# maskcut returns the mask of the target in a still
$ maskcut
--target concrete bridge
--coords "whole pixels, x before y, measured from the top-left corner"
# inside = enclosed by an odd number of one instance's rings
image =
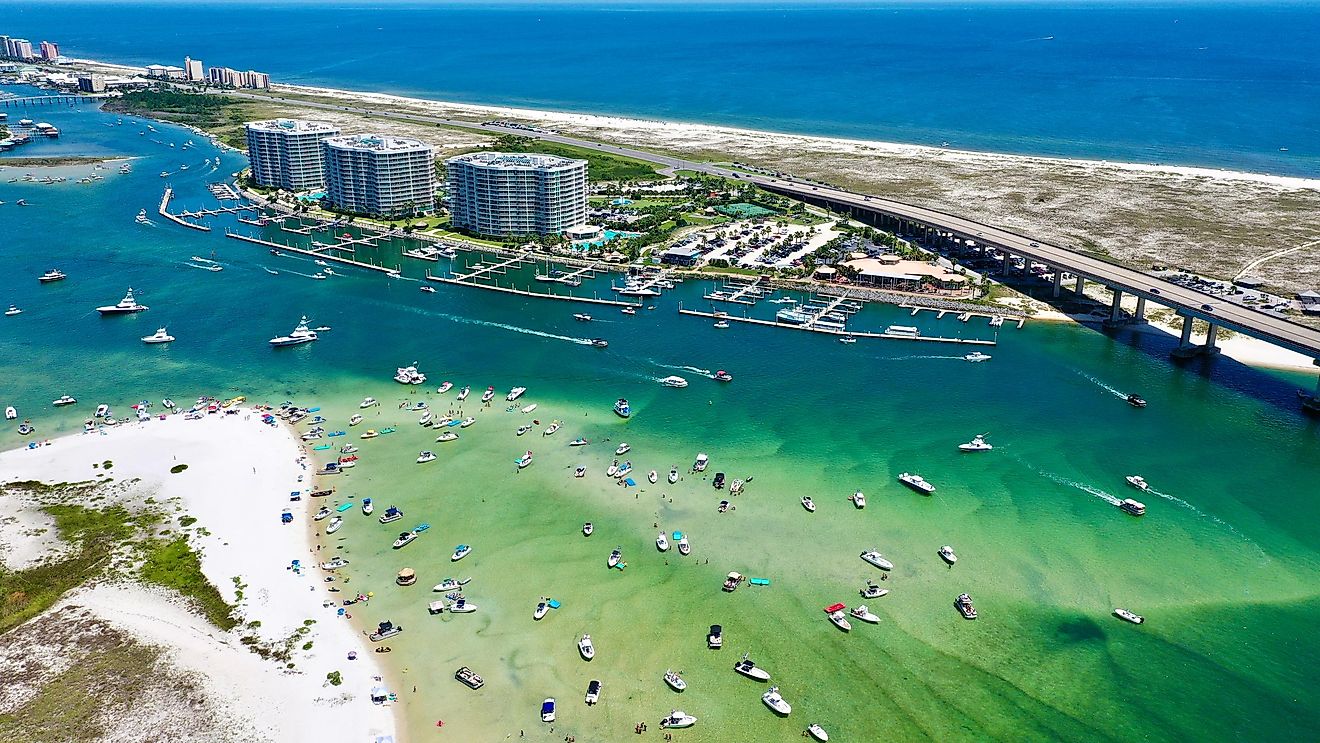
[[[59,95],[37,96],[20,97],[0,99],[0,108],[39,106],[68,105],[74,105],[78,103],[91,102],[99,100],[91,96],[67,94]]]

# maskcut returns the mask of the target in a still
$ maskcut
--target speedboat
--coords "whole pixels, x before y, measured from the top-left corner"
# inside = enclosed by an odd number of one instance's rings
[[[585,476],[586,470],[586,466],[579,466],[575,469],[574,478],[581,478]]]
[[[733,378],[731,374],[724,370],[717,370],[712,378],[716,381],[725,382],[730,382]]]
[[[948,545],[943,545],[938,551],[939,556],[947,563],[951,566],[957,562],[957,557],[952,547]]]
[[[546,436],[552,435],[558,431],[562,427],[562,423],[556,419],[552,424],[543,431],[543,435]]]
[[[1134,407],[1143,408],[1147,406],[1147,401],[1136,393],[1126,395],[1126,401]]]
[[[1141,516],[1145,514],[1146,510],[1146,506],[1142,503],[1132,499],[1123,499],[1118,505],[1120,509],[1134,516]]]
[[[17,418],[17,413],[16,409],[12,406],[7,406],[5,409],[5,418],[8,420],[13,420]]]
[[[865,604],[857,606],[849,612],[850,616],[869,623],[878,623],[881,619],[869,610]]]
[[[806,731],[811,738],[822,743],[826,743],[829,739],[828,733],[818,724],[814,723],[808,726]]]
[[[666,534],[662,531],[656,539],[656,545],[658,550],[662,552],[668,551],[670,547]]]
[[[481,398],[481,403],[486,403],[493,399],[495,395],[495,390],[493,386],[488,386]]]
[[[612,461],[611,465],[607,466],[606,472],[607,476],[612,477],[617,473],[619,467],[619,463],[617,459]]]
[[[52,405],[59,407],[74,404],[78,401],[70,395],[64,395],[59,398],[52,401]]]
[[[456,398],[458,401],[462,401],[466,399],[470,392],[470,386],[464,386]]]
[[[864,509],[866,504],[864,493],[859,490],[854,493],[849,499],[852,501],[857,509]]]
[[[431,424],[433,416],[432,412],[428,408],[418,420],[419,425],[425,426],[429,426]]]
[[[443,394],[449,391],[453,386],[453,382],[446,381],[437,388],[437,394]]]
[[[320,566],[322,570],[332,572],[341,567],[347,566],[350,562],[341,556],[337,556],[326,562],[321,564]]]
[[[888,571],[893,569],[893,564],[885,558],[876,550],[870,550],[860,553],[861,559],[871,565],[882,570]]]
[[[687,686],[685,681],[680,674],[668,669],[664,675],[664,682],[677,692],[681,692],[685,690]]]
[[[331,515],[331,510],[327,507],[323,507],[318,510],[314,516],[314,520],[319,521],[325,519]]]
[[[506,401],[515,401],[526,392],[527,388],[519,386],[517,387],[513,387],[506,396]]]
[[[735,663],[734,670],[738,673],[758,681],[768,681],[771,677],[768,672],[760,668],[745,654],[741,660]]]
[[[589,661],[593,659],[595,655],[595,651],[589,634],[584,634],[578,642],[578,648],[583,659]]]
[[[418,464],[434,461],[437,457],[433,452],[427,450],[420,453],[416,460]]]
[[[367,431],[360,435],[360,439],[371,439],[379,436],[381,434],[374,429],[368,429]]]
[[[974,352],[964,355],[962,359],[972,362],[981,362],[989,360],[993,357],[989,355],[975,350]]]
[[[593,338],[589,340],[589,345],[596,348],[605,348],[609,346],[608,341],[602,338]]]
[[[447,442],[456,440],[460,437],[457,433],[450,431],[446,431],[438,436],[435,440],[437,442]]]
[[[648,474],[648,481],[652,484],[657,484],[659,477],[657,471],[653,469]]]
[[[910,488],[924,495],[930,495],[935,489],[935,487],[918,475],[904,472],[898,478],[899,481]]]
[[[847,344],[852,344],[856,343],[856,338],[851,335],[844,335],[838,339],[840,343]]]
[[[619,466],[614,475],[616,479],[622,479],[632,472],[633,468],[630,461],[626,461],[621,465]]]
[[[533,453],[529,450],[516,460],[516,462],[518,469],[523,469],[532,463],[533,459]]]
[[[674,710],[666,717],[661,719],[660,724],[661,729],[673,729],[688,728],[695,724],[697,718],[680,710]]]
[[[455,550],[451,556],[451,561],[455,562],[464,558],[471,552],[472,548],[470,545],[460,544],[455,549]]]
[[[129,288],[124,298],[114,305],[105,306],[96,308],[98,312],[103,315],[116,314],[124,314],[140,312],[149,309],[147,306],[139,304],[134,297],[132,289]]]
[[[580,437],[570,441],[568,445],[573,447],[586,445],[590,442],[584,438]]]
[[[427,293],[436,293],[435,287],[425,286],[420,287],[420,291]]]
[[[147,336],[141,337],[142,342],[149,344],[160,344],[173,342],[175,337],[168,334],[166,327],[160,327],[154,334]]]
[[[475,423],[475,418],[470,416],[465,418],[459,422],[459,426],[463,428],[469,427]]]
[[[594,526],[592,522],[585,522],[582,528],[582,532],[584,536],[590,536],[594,531]]]
[[[1144,617],[1122,608],[1116,608],[1113,612],[1116,617],[1135,624],[1141,624],[1145,621]]]
[[[696,458],[692,467],[693,472],[702,472],[707,468],[709,460],[708,454],[703,453],[699,453]]]
[[[447,577],[440,583],[433,587],[433,592],[450,592],[459,590],[470,582],[471,578],[465,579],[456,579],[451,577]]]
[[[176,408],[176,404],[169,398],[162,399],[162,406],[166,409],[172,410]]]
[[[372,514],[374,510],[374,503],[372,498],[368,497],[363,499],[361,506],[362,513],[368,516]]]
[[[554,722],[556,718],[555,711],[555,698],[548,698],[543,701],[541,708],[541,718],[543,722]]]
[[[668,477],[668,482],[671,484],[675,484],[679,478],[679,474],[676,468],[671,468]]]
[[[619,417],[626,418],[630,417],[631,411],[628,401],[623,398],[619,398],[613,406],[614,411]]]
[[[621,550],[617,548],[611,551],[611,553],[607,561],[607,567],[614,568],[620,564],[621,560]]]
[[[532,426],[530,425],[524,425],[519,427],[516,431],[516,435],[521,436],[525,434],[531,430]]]
[[[622,442],[616,449],[615,454],[621,456],[627,453],[630,449],[630,445],[626,442]]]
[[[730,327],[730,323],[725,319],[721,319],[716,321],[712,326],[716,329],[727,329]]]
[[[396,373],[393,378],[397,382],[401,384],[418,385],[423,384],[426,380],[426,376],[417,369],[416,362],[408,366],[396,368]]]
[[[363,409],[370,407],[379,405],[378,401],[372,397],[365,397],[361,403],[360,401],[359,407]]]
[[[1135,488],[1142,491],[1146,491],[1150,488],[1148,484],[1140,475],[1130,475],[1125,478],[1128,483]]]
[[[625,307],[621,309],[621,313],[627,315],[631,316],[636,314],[635,308],[631,307]]]
[[[409,544],[419,536],[418,532],[414,531],[402,532],[392,545],[393,549],[399,549]]]
[[[722,635],[722,625],[714,624],[710,626],[707,637],[707,644],[709,649],[721,649],[723,640]]]
[[[364,419],[363,415],[357,414],[353,414],[349,419],[349,423],[350,427],[355,426],[361,423]]]
[[[536,410],[538,406],[536,403],[531,403],[521,409],[520,413],[526,414],[530,413]]]
[[[745,485],[745,481],[741,479],[735,479],[730,485],[730,493],[736,495],[742,492]]]
[[[585,697],[585,703],[590,706],[596,704],[599,699],[602,684],[599,680],[593,679],[589,681]]]
[[[316,332],[308,328],[308,317],[302,316],[298,324],[292,332],[285,336],[278,336],[270,339],[269,343],[275,347],[281,347],[297,345],[318,340],[318,336]]]
[[[382,516],[378,519],[380,523],[384,524],[393,522],[401,519],[404,514],[402,510],[394,506],[390,506]]]
[[[809,512],[813,512],[817,509],[812,499],[808,496],[801,497],[801,502],[804,508]]]
[[[19,426],[17,430],[19,434],[25,436],[30,435],[36,431],[35,427],[28,420],[24,420]]]
[[[335,516],[328,525],[326,530],[326,534],[331,534],[337,531],[342,526],[344,521],[342,517]]]
[[[686,556],[690,554],[691,550],[690,544],[685,534],[675,531],[674,536],[677,540],[677,548],[680,554],[681,555]]]
[[[661,384],[668,387],[681,388],[688,386],[687,380],[682,377],[675,375],[671,375],[660,380]]]
[[[848,621],[844,612],[847,606],[841,603],[836,603],[825,608],[829,621],[841,630],[847,632],[851,630],[851,625]]]
[[[588,322],[592,321],[592,316],[588,314],[584,313],[575,313],[573,316],[574,319],[581,322]]]
[[[476,604],[468,602],[464,597],[458,596],[449,607],[449,611],[453,613],[470,613],[475,612],[478,608]]]
[[[108,405],[103,403],[98,405],[94,413],[94,417],[103,418],[109,415],[110,409]],[[11,419],[17,415],[12,416],[6,416]],[[14,409],[12,408],[8,408],[7,412]]]
[[[955,606],[965,619],[973,620],[977,618],[977,613],[973,605],[972,600],[969,594],[965,593],[959,595],[955,603]]]
[[[49,283],[62,280],[68,277],[63,272],[57,269],[51,269],[39,277],[39,283]]]
[[[963,452],[976,452],[993,450],[993,446],[987,443],[984,438],[985,434],[978,434],[969,442],[958,445],[959,450]]]
[[[358,451],[358,448],[354,445],[348,444],[340,448],[340,454],[352,454]]]
[[[769,690],[762,695],[762,700],[772,711],[781,716],[788,716],[791,712],[791,705],[784,700],[780,694],[778,686],[772,686]]]
[[[725,479],[725,474],[722,472],[717,472],[712,482],[712,486],[716,489],[722,489]]]

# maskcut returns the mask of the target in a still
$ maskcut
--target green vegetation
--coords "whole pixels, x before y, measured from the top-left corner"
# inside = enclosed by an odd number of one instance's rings
[[[121,97],[107,101],[103,110],[160,119],[200,128],[215,134],[227,144],[241,148],[246,146],[244,122],[261,118],[258,104],[251,104],[224,96],[194,93],[186,93],[164,88],[127,92]]]
[[[52,167],[74,165],[88,165],[112,161],[108,158],[87,156],[63,156],[61,157],[21,157],[0,159],[0,167],[30,168],[37,167]],[[0,135],[1,140],[4,135]]]
[[[176,590],[191,600],[214,625],[228,631],[239,624],[233,615],[233,607],[226,603],[216,588],[201,571],[200,558],[189,544],[187,538],[182,536],[166,542],[153,540],[146,546],[147,554],[139,574],[144,580]]]
[[[327,680],[330,685],[334,686],[338,686],[342,684],[342,679],[341,672],[337,671],[334,671],[327,674]]]
[[[178,474],[183,472],[188,469],[188,464],[179,464],[170,468],[170,472],[173,474]]]
[[[495,151],[549,154],[572,159],[584,159],[588,161],[588,177],[594,181],[638,181],[657,180],[661,178],[653,164],[633,158],[600,152],[593,149],[548,142],[514,135],[503,135],[496,139],[489,148]]]

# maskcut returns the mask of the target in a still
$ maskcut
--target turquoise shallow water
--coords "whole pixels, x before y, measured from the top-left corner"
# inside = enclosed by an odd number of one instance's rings
[[[93,405],[241,393],[320,405],[324,414],[355,434],[369,424],[400,430],[361,445],[361,465],[335,481],[337,498],[369,496],[408,515],[390,526],[352,512],[344,529],[325,542],[348,555],[350,587],[375,591],[362,625],[389,618],[407,628],[390,645],[409,717],[419,740],[439,719],[460,739],[618,740],[677,706],[701,718],[687,741],[794,739],[811,720],[830,729],[834,740],[1305,740],[1317,729],[1317,423],[1298,415],[1292,387],[1301,380],[1236,367],[1223,360],[1183,368],[1167,360],[1167,342],[1036,323],[1002,332],[988,364],[965,364],[961,348],[878,341],[847,346],[803,332],[738,326],[720,331],[675,309],[701,306],[705,286],[688,281],[631,319],[607,309],[442,286],[429,295],[410,282],[351,272],[326,281],[304,279],[318,267],[225,237],[133,222],[140,208],[153,212],[165,180],[179,191],[178,208],[215,205],[203,186],[241,164],[229,153],[217,175],[192,164],[217,154],[207,145],[181,154],[183,142],[202,139],[173,127],[140,136],[138,124],[80,108],[43,114],[66,134],[41,154],[120,154],[136,158],[133,172],[92,185],[0,183],[0,302],[16,302],[24,315],[0,319],[1,404],[14,404],[45,436],[76,430]],[[856,556],[876,546],[896,563],[889,596],[868,603],[883,621],[844,635],[826,622],[821,607],[857,600],[856,588],[877,574]],[[434,395],[447,378],[475,395],[462,407],[479,421],[451,444],[395,408],[400,400],[429,399],[440,412],[455,395]],[[688,474],[677,486],[644,483],[648,469],[686,471],[698,450],[713,457],[709,472],[754,478],[729,514],[708,482]],[[471,576],[477,614],[429,617],[430,586],[447,575]],[[909,317],[905,310],[869,306],[861,325],[920,324],[924,332],[991,338],[983,325]],[[758,701],[764,688],[730,671],[745,651],[772,672],[795,711],[785,721]],[[333,328],[315,345],[272,351],[265,339],[288,331],[301,313]],[[1150,513],[1141,520],[1121,514],[1110,501],[1130,494],[1123,475],[1142,473],[1160,493],[1143,496]],[[621,490],[601,474],[622,439],[643,485]],[[151,310],[138,316],[101,319],[93,307],[113,302],[131,285]],[[688,534],[692,558],[659,554],[653,545],[658,528]],[[421,390],[388,379],[396,367],[416,360],[431,379]],[[894,481],[911,469],[939,487],[935,497],[920,498]],[[731,594],[718,591],[729,569],[772,580]],[[384,403],[360,429],[342,423],[366,394]],[[433,528],[400,553],[389,548],[396,532],[425,520]],[[506,413],[502,392],[519,383],[535,414]],[[986,455],[959,455],[955,445],[985,431],[997,448]],[[982,618],[967,623],[953,611],[952,599],[963,590],[974,596]],[[472,666],[488,686],[470,693],[449,677],[458,665]],[[553,734],[536,717],[541,698],[554,695],[561,704]],[[553,596],[565,605],[537,624],[530,616],[539,596]],[[662,684],[666,667],[684,670],[690,687],[681,697]],[[180,339],[166,348],[137,340],[163,323]],[[711,622],[725,625],[727,648],[718,654],[704,648]],[[588,709],[580,697],[592,677],[606,684],[601,705]],[[217,274],[186,267],[190,255],[213,256],[227,267]],[[401,566],[419,570],[418,586],[399,588],[392,577]],[[1137,628],[1108,615],[1125,606],[1149,617]],[[1124,404],[1115,392],[1139,391],[1152,403],[1145,411]],[[54,264],[71,276],[50,287],[35,277]],[[580,661],[575,638],[588,631],[597,658]],[[55,411],[48,401],[67,392],[81,399],[75,409]],[[604,560],[616,545],[630,566],[609,572]],[[961,560],[949,570],[934,551],[951,544]],[[696,370],[730,369],[736,379],[726,386]],[[484,411],[475,399],[488,384],[502,394]],[[537,460],[519,475],[512,461],[527,447]],[[627,422],[610,413],[614,398],[632,401]],[[664,389],[654,380],[677,372],[687,389]],[[448,555],[459,542],[475,551],[456,567]],[[857,512],[844,498],[860,488],[869,507]],[[513,430],[528,417],[542,422],[522,439]],[[416,466],[419,449],[435,449],[441,460]],[[555,417],[566,427],[551,438],[539,433]],[[809,493],[820,507],[808,516],[797,499]],[[405,265],[405,278],[445,264]],[[608,349],[585,346],[587,336],[608,337]],[[580,291],[608,293],[608,276]],[[566,442],[580,435],[594,442],[579,451]],[[570,316],[584,310],[600,318],[589,325]],[[6,425],[0,444],[22,440]],[[593,537],[580,532],[583,520],[597,524]],[[571,477],[573,466],[589,467],[588,477]]]

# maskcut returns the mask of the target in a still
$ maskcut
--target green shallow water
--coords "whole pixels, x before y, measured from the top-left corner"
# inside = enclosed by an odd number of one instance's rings
[[[688,281],[631,319],[609,309],[444,286],[424,295],[413,282],[351,272],[322,282],[303,278],[319,267],[223,238],[224,226],[259,233],[220,217],[212,234],[134,224],[137,209],[153,211],[165,179],[177,189],[179,209],[215,205],[203,185],[242,164],[230,153],[214,176],[197,167],[162,180],[157,173],[216,154],[206,145],[179,155],[188,133],[160,125],[151,137],[89,109],[43,113],[65,136],[22,154],[114,154],[137,157],[134,173],[86,186],[1,183],[0,298],[26,310],[0,322],[3,397],[48,436],[76,430],[95,403],[231,394],[316,405],[361,448],[360,466],[332,480],[338,493],[403,507],[407,517],[389,526],[350,511],[345,528],[325,541],[351,559],[349,587],[376,593],[353,617],[365,628],[384,618],[406,626],[389,655],[416,740],[442,719],[459,739],[618,740],[678,706],[701,720],[674,738],[697,741],[794,739],[815,720],[837,740],[1252,740],[1314,737],[1320,648],[1311,630],[1317,619],[1317,424],[1297,414],[1293,387],[1306,378],[1250,371],[1223,359],[1175,368],[1161,340],[1039,324],[1001,331],[990,363],[962,363],[960,347],[880,340],[847,346],[808,333],[740,326],[722,332],[675,309],[701,306],[705,286]],[[842,634],[825,620],[823,605],[858,602],[857,588],[878,574],[857,556],[873,546],[895,562],[887,597],[867,602],[883,621]],[[454,398],[433,393],[443,379],[474,388],[463,410],[479,419],[457,442],[441,443],[397,402],[425,398],[441,413]],[[992,338],[989,328],[872,305],[857,319],[858,328],[915,323],[931,334]],[[475,614],[428,616],[429,587],[447,575],[471,576]],[[779,720],[761,705],[761,686],[730,670],[743,651],[771,672],[795,711]],[[272,351],[265,342],[305,314],[334,329],[309,346]],[[698,450],[711,454],[710,470],[754,479],[737,499],[686,472]],[[1153,483],[1146,518],[1128,518],[1111,501],[1131,495],[1122,477],[1136,472]],[[152,309],[143,315],[102,320],[91,308],[116,301],[129,284]],[[602,473],[626,439],[640,488],[620,489]],[[659,528],[688,534],[694,555],[658,554],[653,541]],[[430,379],[422,389],[390,382],[394,368],[415,360]],[[910,469],[937,484],[935,497],[919,497],[894,480]],[[525,384],[534,415],[505,412],[504,391]],[[725,594],[718,587],[730,569],[772,581]],[[389,548],[398,531],[424,521],[433,527],[401,552]],[[460,664],[486,677],[487,687],[473,693],[451,679]],[[972,593],[982,618],[964,622],[951,605],[963,590]],[[366,394],[383,401],[357,429],[345,423]],[[955,445],[986,431],[996,449],[964,456]],[[149,348],[137,340],[165,322],[179,341]],[[707,651],[703,635],[711,622],[725,626],[726,649]],[[666,668],[682,669],[690,689],[675,695],[660,679]],[[536,716],[547,695],[560,701],[553,734]],[[182,264],[213,252],[227,270],[212,274]],[[592,677],[605,682],[602,703],[587,709],[581,697]],[[530,616],[542,594],[564,604],[539,623]],[[1116,605],[1148,616],[1138,628],[1109,616]],[[420,572],[417,586],[398,588],[392,578],[405,565]],[[631,399],[635,415],[625,422],[609,411],[617,396]],[[71,277],[42,287],[34,277],[56,264]],[[591,633],[598,657],[582,662],[574,642]],[[615,545],[623,549],[628,569],[608,571],[604,561]],[[1139,390],[1151,407],[1135,411],[1116,393]],[[81,399],[76,409],[53,410],[48,401],[67,392]],[[360,442],[361,430],[392,424],[399,432]],[[500,392],[490,409],[478,410],[477,397],[488,384]],[[726,386],[694,372],[720,368],[736,375]],[[961,560],[949,570],[934,552],[953,544]],[[406,279],[448,264],[405,263]],[[519,474],[512,462],[526,447],[537,461]],[[667,390],[656,379],[681,374],[691,386]],[[458,542],[475,548],[455,566],[448,557]],[[859,512],[844,498],[864,489],[869,507]],[[608,295],[607,275],[577,291]],[[500,279],[530,286],[530,267]],[[520,439],[513,430],[531,417],[542,422]],[[580,345],[591,335],[609,339],[608,350]],[[566,423],[552,438],[539,433],[555,417]],[[437,451],[438,462],[414,464],[421,449]],[[671,465],[686,474],[676,486],[663,481]],[[797,502],[806,493],[819,505],[810,515]],[[720,498],[733,500],[737,510],[716,514]],[[570,316],[583,310],[599,319],[584,325]],[[6,425],[0,444],[23,443]],[[579,450],[566,446],[577,435],[594,442]]]

